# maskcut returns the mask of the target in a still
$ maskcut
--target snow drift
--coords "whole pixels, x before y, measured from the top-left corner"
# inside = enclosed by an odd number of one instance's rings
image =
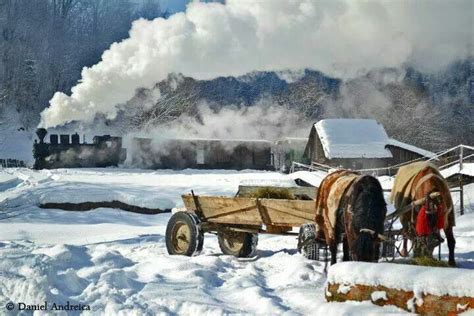
[[[448,295],[463,297],[474,297],[474,288],[471,281],[474,277],[474,271],[470,269],[425,267],[405,265],[406,264],[382,263],[377,263],[375,270],[373,263],[357,262],[342,262],[330,267],[328,274],[328,282],[349,285],[359,284],[376,286],[381,285],[392,288],[420,293],[439,295],[439,296]]]
[[[0,184],[18,180],[20,184],[0,192],[0,209],[19,215],[6,220],[0,220],[0,309],[9,302],[36,304],[45,301],[59,303],[71,302],[90,305],[92,314],[117,315],[146,315],[150,314],[207,315],[249,314],[254,315],[399,315],[405,312],[392,306],[379,307],[367,302],[326,303],[324,298],[326,278],[323,263],[306,259],[296,251],[296,238],[289,236],[259,235],[258,254],[256,258],[244,260],[221,254],[216,236],[207,234],[202,255],[194,257],[168,256],[164,242],[166,227],[170,214],[144,215],[104,208],[88,212],[68,212],[38,208],[39,202],[58,201],[68,198],[78,202],[97,197],[121,196],[123,201],[141,202],[155,206],[182,207],[180,195],[193,189],[197,194],[234,196],[240,184],[286,186],[292,183],[291,176],[272,172],[213,170],[154,171],[108,168],[104,169],[62,169],[52,170],[8,169],[0,170]],[[467,186],[466,214],[460,217],[455,228],[456,243],[456,260],[461,268],[473,270],[474,183]],[[385,283],[405,285],[397,276],[417,272],[413,270],[383,274],[360,267],[350,270],[343,262],[340,268],[346,281],[379,277]],[[466,287],[471,272],[467,272],[457,288],[448,287],[446,282],[430,287],[437,275],[449,270],[437,270],[418,288],[441,293],[450,292],[472,294],[472,287]],[[447,258],[448,250],[445,242],[442,247],[443,261]],[[381,264],[379,268],[386,272],[386,264]],[[362,269],[363,274],[351,273]]]
[[[253,71],[315,69],[340,78],[349,78],[380,67],[399,67],[405,64],[415,65],[425,70],[436,70],[459,58],[468,56],[472,25],[471,14],[472,5],[469,0],[416,2],[402,1],[363,2],[346,0],[337,2],[304,0],[290,2],[284,1],[251,1],[229,0],[226,5],[215,3],[190,3],[185,12],[174,14],[169,19],[158,18],[152,21],[140,19],[134,22],[128,39],[114,44],[103,54],[101,62],[89,68],[83,68],[81,81],[73,88],[70,97],[58,91],[50,101],[50,106],[42,114],[41,126],[49,128],[76,120],[91,121],[98,112],[113,120],[121,106],[133,97],[137,88],[150,88],[156,83],[166,79],[172,72],[202,80],[207,80],[222,76],[239,76]]]

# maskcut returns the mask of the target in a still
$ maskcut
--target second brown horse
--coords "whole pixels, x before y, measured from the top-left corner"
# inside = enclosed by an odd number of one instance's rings
[[[391,199],[394,204],[395,208],[399,209],[417,200],[424,198],[428,198],[431,193],[436,192],[440,195],[433,203],[427,201],[425,205],[426,217],[426,225],[429,232],[422,232],[417,229],[417,224],[420,225],[419,221],[421,217],[418,216],[422,207],[413,207],[410,212],[403,214],[400,218],[403,227],[404,239],[402,254],[408,256],[407,239],[410,239],[414,244],[414,256],[431,256],[434,249],[441,240],[439,233],[440,226],[444,232],[447,240],[449,251],[449,264],[455,266],[455,257],[454,253],[455,243],[455,239],[453,233],[453,226],[455,226],[455,219],[453,209],[453,204],[449,187],[446,181],[435,166],[427,162],[417,162],[400,168],[397,173],[391,195]]]

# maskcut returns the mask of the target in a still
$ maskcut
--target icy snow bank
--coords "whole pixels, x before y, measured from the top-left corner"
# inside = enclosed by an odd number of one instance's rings
[[[286,175],[277,173],[262,173],[258,178],[254,177],[250,178],[245,178],[239,181],[239,185],[248,186],[265,186],[286,187],[293,187],[297,186],[295,182],[290,178]]]
[[[16,186],[20,183],[21,183],[21,180],[17,177],[8,173],[4,172],[0,170],[0,192],[3,191],[7,190]]]
[[[107,168],[105,169],[62,169],[43,171],[34,171],[26,169],[15,169],[11,172],[13,176],[22,180],[22,189],[8,194],[0,195],[0,206],[7,209],[35,205],[51,203],[66,203],[107,202],[118,201],[130,205],[153,209],[169,209],[182,206],[181,194],[189,193],[193,188],[198,195],[224,195],[233,196],[238,190],[239,183],[252,183],[256,185],[271,185],[288,187],[295,186],[294,181],[286,175],[273,172],[264,172],[251,170],[241,171],[219,170],[190,170],[174,171],[168,170],[150,171],[131,169]]]
[[[0,170],[0,185],[2,185],[16,180],[19,179],[15,176]]]
[[[193,190],[200,195],[221,195],[234,196],[238,190],[239,184],[248,183],[255,185],[268,185],[288,187],[292,187],[296,185],[294,181],[286,175],[273,172],[265,172],[250,170],[241,171],[221,170],[190,170],[174,171],[168,170],[150,171],[131,169],[107,168],[105,169],[62,169],[43,171],[34,171],[26,169],[16,169],[12,171],[13,175],[23,181],[21,188],[7,194],[0,194],[0,207],[7,209],[20,209],[25,210],[26,206],[36,206],[49,203],[68,203],[107,202],[118,201],[126,204],[144,208],[165,210],[183,206],[181,195]]]
[[[76,183],[77,184],[61,184],[61,187],[55,186],[44,190],[39,196],[39,204],[58,204],[69,203],[73,204],[107,202],[118,201],[127,204],[143,208],[156,209],[172,209],[176,204],[173,198],[151,193],[147,194],[145,190],[138,188],[129,187],[129,188],[113,186],[105,187],[100,185]]]
[[[474,279],[474,271],[469,269],[425,267],[386,263],[342,262],[330,267],[328,274],[328,282],[332,284],[344,284],[376,286],[380,285],[391,288],[418,293],[430,294],[439,296],[448,295],[462,297],[474,297],[474,286],[472,283]]]
[[[165,226],[155,227],[155,233],[124,239],[120,237],[109,242],[89,243],[82,245],[55,244],[51,245],[39,245],[31,242],[19,241],[0,243],[0,307],[10,301],[32,303],[45,301],[63,303],[68,300],[90,305],[94,314],[152,315],[165,314],[192,315],[218,315],[239,314],[262,315],[309,315],[317,306],[324,304],[321,287],[324,282],[323,265],[305,259],[295,252],[282,251],[282,247],[294,247],[295,239],[275,235],[259,241],[260,254],[257,260],[245,260],[221,254],[215,236],[206,236],[203,254],[195,257],[171,256],[167,254],[164,239]]]

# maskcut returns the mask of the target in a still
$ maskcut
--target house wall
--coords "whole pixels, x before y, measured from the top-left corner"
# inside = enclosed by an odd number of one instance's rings
[[[392,154],[393,158],[392,158],[390,163],[391,165],[395,165],[409,161],[416,159],[422,158],[423,156],[417,153],[398,147],[391,145],[387,145],[386,148],[388,148]]]
[[[335,159],[326,160],[326,164],[336,167],[341,167],[355,170],[364,169],[381,168],[389,166],[390,162],[390,158],[333,158]],[[384,173],[379,173],[382,174]]]
[[[322,163],[326,163],[328,161],[325,156],[324,153],[323,147],[320,141],[319,136],[314,126],[313,126],[309,137],[307,146],[306,146],[304,155],[310,162],[314,161]]]

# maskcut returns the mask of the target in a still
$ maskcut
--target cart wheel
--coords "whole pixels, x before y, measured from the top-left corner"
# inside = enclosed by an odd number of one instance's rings
[[[171,216],[166,229],[166,244],[167,250],[170,255],[180,255],[191,256],[198,255],[201,251],[203,247],[204,237],[203,233],[199,224],[199,220],[195,214],[187,212],[177,212]]]
[[[232,255],[238,257],[253,257],[256,252],[258,240],[258,234],[255,234],[243,232],[218,232],[218,240],[220,248],[224,254],[228,255]]]
[[[300,227],[298,239],[298,244],[297,248],[300,253],[306,258],[312,260],[317,260],[319,256],[319,247],[317,243],[316,236],[316,230],[315,225],[311,223],[306,223],[308,224],[304,224]]]

